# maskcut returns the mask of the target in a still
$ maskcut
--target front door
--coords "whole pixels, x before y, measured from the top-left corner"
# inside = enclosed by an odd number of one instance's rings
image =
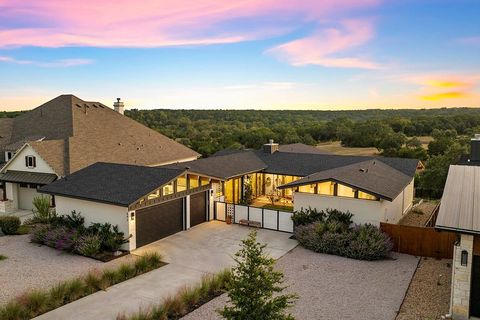
[[[470,297],[470,316],[480,317],[480,256],[473,255],[472,268],[472,277]]]

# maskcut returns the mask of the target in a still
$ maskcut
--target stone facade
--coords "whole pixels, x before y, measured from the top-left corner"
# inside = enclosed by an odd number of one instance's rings
[[[469,319],[470,296],[472,264],[473,256],[473,249],[474,237],[471,235],[462,234],[461,237],[460,244],[454,248],[453,270],[451,300],[451,312],[454,320],[459,320]],[[461,265],[461,255],[464,250],[468,252],[468,259],[466,267]]]

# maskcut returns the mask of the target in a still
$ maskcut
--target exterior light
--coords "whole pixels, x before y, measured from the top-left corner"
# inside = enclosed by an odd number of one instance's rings
[[[130,213],[132,214],[130,215],[132,222],[135,218],[135,212],[134,211]]]
[[[461,266],[467,266],[468,262],[468,252],[466,250],[462,250],[461,255]]]

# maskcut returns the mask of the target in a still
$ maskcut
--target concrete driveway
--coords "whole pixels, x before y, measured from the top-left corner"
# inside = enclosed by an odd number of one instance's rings
[[[187,231],[181,232],[136,250],[132,253],[140,255],[150,251],[156,251],[160,253],[165,261],[169,264],[161,268],[127,281],[64,306],[37,318],[40,319],[115,319],[118,314],[122,313],[131,314],[154,303],[158,303],[167,296],[175,294],[181,288],[199,283],[202,277],[207,274],[215,273],[233,264],[232,256],[240,249],[240,241],[246,237],[251,229],[247,227],[236,225],[228,225],[222,222],[214,221],[199,225]],[[287,233],[258,229],[258,241],[267,244],[267,251],[273,257],[277,259],[283,256],[298,244],[295,240],[289,239],[291,235]]]

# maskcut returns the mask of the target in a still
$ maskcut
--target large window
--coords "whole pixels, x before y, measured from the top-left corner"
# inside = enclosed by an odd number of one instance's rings
[[[188,175],[189,181],[189,188],[191,189],[200,187],[199,186],[199,176],[195,175]]]
[[[358,193],[358,198],[360,199],[373,200],[377,200],[377,197],[373,195],[360,191]]]
[[[187,189],[187,181],[185,176],[182,176],[177,178],[177,192],[186,191]]]
[[[337,195],[340,196],[345,197],[349,197],[354,198],[355,196],[355,190],[347,186],[340,184],[338,184],[337,189]]]
[[[174,193],[174,185],[173,181],[170,182],[162,187],[162,192],[163,196],[170,195]]]

